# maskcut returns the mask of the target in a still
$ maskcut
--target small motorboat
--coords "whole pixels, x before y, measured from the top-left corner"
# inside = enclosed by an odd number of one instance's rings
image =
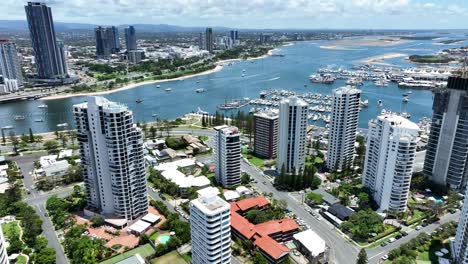
[[[142,103],[144,100],[140,98],[136,100],[136,103]]]
[[[15,121],[20,121],[25,120],[25,117],[22,115],[18,115],[14,116],[14,118]]]

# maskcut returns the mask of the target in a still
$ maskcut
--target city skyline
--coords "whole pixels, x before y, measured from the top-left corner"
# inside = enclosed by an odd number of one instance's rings
[[[193,1],[163,2],[156,4],[150,1],[141,1],[137,4],[133,4],[127,1],[114,1],[104,0],[91,2],[85,1],[79,1],[67,2],[59,0],[49,1],[42,1],[53,8],[55,21],[73,23],[87,21],[88,23],[110,25],[117,21],[121,24],[168,24],[184,26],[213,26],[252,29],[268,28],[273,29],[461,29],[467,27],[463,22],[467,17],[468,4],[460,0],[444,0],[438,1],[416,0],[400,0],[396,1],[380,0],[373,1],[367,0],[358,0],[348,1],[336,0],[326,1],[318,0],[303,2],[298,0],[280,1],[247,1],[243,3],[224,1],[212,3],[208,1]],[[7,20],[24,20],[24,14],[21,7],[27,2],[9,0],[3,5],[8,11],[3,18]],[[414,9],[420,11],[418,16],[413,16]],[[122,18],[121,13],[126,13]]]

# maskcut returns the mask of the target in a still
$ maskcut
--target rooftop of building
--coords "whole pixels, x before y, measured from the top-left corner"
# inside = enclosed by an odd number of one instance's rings
[[[337,217],[341,220],[345,220],[346,219],[350,216],[356,212],[354,211],[348,207],[345,206],[340,204],[334,204],[336,205],[332,205],[328,208],[328,212]]]
[[[267,119],[271,119],[273,120],[278,118],[279,116],[279,111],[278,109],[274,109],[268,108],[269,109],[264,109],[259,111],[254,114],[254,116],[263,118]]]
[[[349,85],[347,86],[340,87],[338,88],[333,90],[333,93],[337,95],[348,94],[354,94],[361,93],[361,90],[360,90],[353,86],[349,86]]]
[[[205,214],[208,215],[214,215],[226,210],[230,210],[230,204],[218,196],[213,194],[207,194],[203,196],[200,196],[196,199],[191,201],[190,204],[196,207]]]
[[[240,210],[241,211],[246,211],[256,207],[263,207],[269,205],[269,201],[264,197],[263,196],[259,196],[257,197],[247,198],[239,201],[237,202],[233,202],[232,201],[231,206],[236,212]]]
[[[292,105],[305,107],[309,105],[303,100],[296,96],[291,96],[287,98],[286,98],[281,101],[282,104],[287,104]]]
[[[378,119],[382,121],[388,121],[392,127],[397,127],[404,128],[406,129],[419,131],[419,127],[417,124],[402,116],[401,116],[394,113],[387,114],[389,113],[382,115],[378,116]]]
[[[111,111],[129,111],[128,107],[125,105],[121,103],[110,101],[107,99],[101,96],[88,96],[86,102],[74,105],[74,107],[83,108],[83,109],[87,109],[90,103],[98,106],[102,106],[102,108]]]
[[[326,243],[320,236],[310,229],[307,230],[293,235],[294,239],[298,241],[315,257],[319,255],[324,252],[325,252],[326,248],[327,248]]]
[[[252,209],[257,206],[264,206],[270,203],[264,197],[257,197],[251,198],[244,199],[238,202],[231,202],[231,227],[244,237],[247,239],[254,241],[254,245],[258,246],[261,250],[274,259],[279,259],[284,255],[289,253],[290,250],[285,246],[279,243],[269,236],[275,235],[273,234],[292,232],[297,230],[300,228],[293,219],[287,218],[279,220],[273,220],[262,223],[256,225],[250,222],[237,212],[241,210],[239,204],[244,208]]]
[[[448,79],[447,88],[452,89],[467,91],[468,89],[468,77],[462,76],[450,76]]]
[[[239,133],[239,129],[237,127],[233,126],[221,125],[223,126],[218,126],[214,127],[214,130],[222,132],[223,134],[230,135],[238,135]]]

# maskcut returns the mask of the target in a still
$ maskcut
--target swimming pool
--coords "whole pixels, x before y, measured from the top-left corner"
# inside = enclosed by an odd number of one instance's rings
[[[163,244],[166,244],[170,239],[170,235],[162,235],[158,237],[158,241]]]

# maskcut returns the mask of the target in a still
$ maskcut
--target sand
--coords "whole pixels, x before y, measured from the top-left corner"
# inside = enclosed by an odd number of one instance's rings
[[[318,46],[322,49],[339,50],[359,50],[359,49],[344,47],[345,46],[331,45],[321,45],[323,46]]]
[[[337,40],[336,39],[335,44],[339,45],[360,46],[392,46],[410,42],[410,40],[403,40],[396,38],[397,39],[389,38],[382,39],[372,38],[364,38],[362,39],[347,39]]]
[[[390,59],[409,56],[407,54],[399,53],[387,53],[385,54],[376,56],[363,59],[358,61],[358,62],[366,64],[370,64],[386,66],[391,66],[392,64],[383,61],[389,59]]]

